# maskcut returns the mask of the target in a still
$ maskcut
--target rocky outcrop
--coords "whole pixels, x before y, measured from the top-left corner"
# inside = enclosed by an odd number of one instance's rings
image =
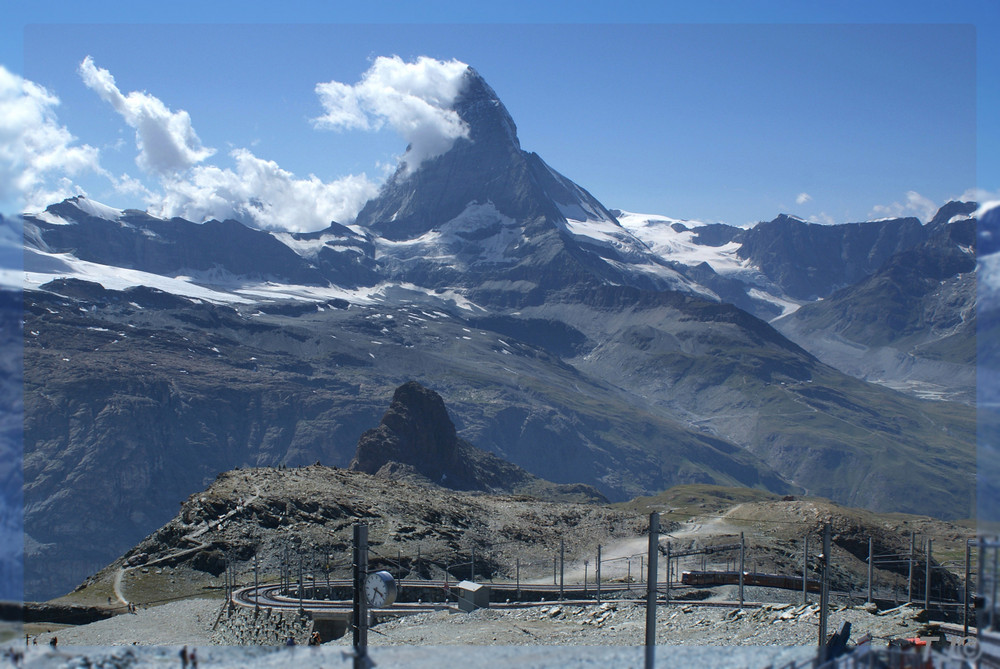
[[[350,469],[386,478],[433,483],[452,489],[527,494],[551,500],[607,502],[606,498],[592,486],[581,484],[555,484],[539,478],[518,467],[459,438],[440,395],[414,381],[410,381],[397,388],[390,406],[379,426],[362,433]]]
[[[458,448],[459,442],[455,428],[447,413],[443,400],[437,393],[411,381],[396,389],[391,405],[383,417],[379,426],[363,433],[358,443],[358,447],[349,469],[374,474],[390,462],[410,465],[418,472],[432,481],[462,488],[477,487],[469,479],[467,468],[459,458]]]

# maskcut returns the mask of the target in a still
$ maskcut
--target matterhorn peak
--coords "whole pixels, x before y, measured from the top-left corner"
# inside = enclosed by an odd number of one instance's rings
[[[468,135],[456,139],[448,151],[422,162],[414,169],[402,167],[389,179],[378,196],[369,202],[359,214],[355,223],[370,228],[386,239],[397,241],[414,239],[456,218],[471,206],[491,204],[499,214],[523,222],[540,218],[561,219],[560,209],[544,185],[553,181],[552,170],[537,156],[521,150],[515,123],[496,93],[476,70],[469,67],[460,93],[453,104],[453,109],[468,128]],[[558,190],[560,198],[567,189],[564,183]]]
[[[455,104],[455,110],[470,129],[470,141],[507,141],[519,151],[521,147],[517,135],[516,124],[494,90],[476,70],[470,66],[466,71],[465,82],[461,93]]]

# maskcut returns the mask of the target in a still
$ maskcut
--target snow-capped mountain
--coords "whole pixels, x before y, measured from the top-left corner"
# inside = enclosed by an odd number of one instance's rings
[[[470,132],[438,157],[397,172],[352,223],[302,235],[253,230],[237,222],[166,220],[76,197],[24,218],[25,491],[29,550],[45,568],[29,575],[30,591],[52,595],[165,521],[162,513],[225,469],[246,464],[348,464],[362,430],[371,425],[394,387],[413,379],[441,394],[452,408],[460,436],[549,481],[591,484],[613,501],[687,482],[725,483],[823,495],[857,506],[967,517],[973,500],[975,413],[967,406],[935,407],[845,375],[781,334],[766,322],[869,276],[893,256],[923,242],[962,213],[946,211],[934,226],[903,220],[819,227],[784,215],[748,230],[609,210],[578,185],[520,146],[515,124],[491,87],[471,68],[455,109]],[[937,484],[924,495],[903,494],[931,479]]]

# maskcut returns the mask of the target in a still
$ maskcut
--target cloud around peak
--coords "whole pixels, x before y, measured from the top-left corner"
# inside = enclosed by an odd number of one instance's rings
[[[325,113],[313,120],[316,127],[337,130],[378,130],[387,124],[407,141],[409,146],[402,159],[406,169],[410,172],[424,161],[447,152],[459,137],[469,137],[469,128],[453,108],[467,80],[468,65],[457,60],[442,61],[422,56],[409,64],[397,56],[377,58],[358,83],[349,85],[336,81],[316,84],[315,89]]]
[[[327,227],[331,221],[347,221],[352,219],[368,199],[376,194],[377,186],[364,175],[353,175],[326,182],[313,175],[303,179],[280,167],[276,162],[259,158],[246,149],[236,149],[229,154],[235,160],[235,169],[225,169],[210,165],[195,166],[184,178],[169,178],[162,181],[164,195],[149,207],[150,213],[166,217],[178,216],[199,222],[211,219],[235,218],[261,229],[296,232],[314,231]]]
[[[85,84],[113,107],[129,126],[135,130],[139,154],[136,159],[137,165],[150,172],[160,174],[182,171],[203,161],[215,153],[215,149],[204,147],[194,130],[189,114],[185,110],[172,111],[159,99],[147,93],[134,91],[124,95],[118,88],[114,78],[108,70],[96,66],[89,54],[79,65],[79,73]]]
[[[940,206],[932,200],[915,191],[907,191],[905,202],[896,201],[888,205],[875,205],[869,214],[869,218],[893,218],[909,216],[914,216],[924,222],[930,221]]]
[[[299,178],[273,161],[257,157],[249,149],[237,148],[229,153],[233,168],[204,163],[217,152],[203,145],[194,128],[190,115],[184,110],[173,111],[157,97],[145,92],[122,93],[108,70],[97,67],[89,55],[79,66],[79,73],[85,84],[110,105],[135,132],[138,165],[158,181],[161,192],[150,191],[142,182],[127,175],[113,180],[116,191],[144,197],[149,213],[166,217],[180,216],[200,223],[209,219],[234,218],[257,228],[301,232],[323,229],[333,221],[345,222],[353,219],[366,201],[375,195],[378,186],[363,175],[352,175],[326,182],[311,174],[306,178]]]

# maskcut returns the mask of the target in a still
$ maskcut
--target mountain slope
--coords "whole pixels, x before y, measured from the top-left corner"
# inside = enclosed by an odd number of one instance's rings
[[[941,513],[945,503],[952,518],[971,515],[975,464],[975,412],[968,406],[922,402],[853,378],[826,365],[780,335],[767,324],[732,306],[704,302],[693,297],[666,293],[649,293],[621,287],[588,291],[588,295],[521,310],[524,317],[547,315],[587,334],[588,344],[567,361],[582,372],[623,388],[660,413],[692,425],[745,448],[793,482],[816,494],[871,508],[916,511],[923,501],[899,497],[908,489],[928,483],[920,500],[937,499],[935,512],[927,505],[925,512]]]
[[[167,276],[193,273],[217,273],[243,278],[269,279],[312,285],[326,285],[328,281],[298,255],[267,232],[251,229],[234,220],[207,222],[199,225],[179,218],[164,220],[136,210],[117,211],[92,202],[81,196],[49,206],[42,215],[26,215],[25,238],[33,247],[51,253],[68,253],[78,259],[113,267],[129,268]]]
[[[79,282],[25,294],[25,497],[27,546],[27,591],[34,597],[49,597],[81,579],[163,521],[176,501],[205,486],[219,472],[234,466],[303,465],[317,461],[347,467],[362,433],[376,423],[395,387],[412,377],[438,390],[454,409],[459,435],[554,483],[588,483],[615,500],[685,482],[736,484],[785,491],[793,488],[751,454],[721,439],[695,431],[634,403],[628,394],[573,369],[547,350],[441,312],[409,307],[343,305],[305,311],[214,306],[150,291],[118,292]]]
[[[971,403],[975,398],[976,219],[972,218],[935,226],[936,232],[925,242],[893,256],[874,274],[855,285],[838,291],[827,299],[804,307],[774,324],[783,333],[806,346],[823,360],[856,376],[902,387],[908,386],[931,396],[941,395]]]
[[[485,468],[503,469],[498,457],[556,484],[587,483],[615,501],[685,483],[739,485],[781,492],[802,490],[870,508],[967,517],[973,496],[975,416],[970,407],[920,402],[846,376],[825,365],[755,316],[718,300],[718,291],[744,292],[750,305],[814,294],[821,278],[829,290],[876,260],[854,257],[872,237],[880,255],[926,233],[906,223],[861,225],[836,233],[782,218],[759,233],[701,225],[687,242],[725,250],[734,269],[672,264],[584,190],[520,147],[512,120],[487,84],[471,69],[457,110],[471,133],[439,157],[397,172],[353,224],[304,235],[265,234],[230,222],[198,224],[109,209],[78,197],[29,220],[26,228],[25,397],[25,481],[29,593],[51,593],[80,579],[166,519],[168,509],[232,466],[349,464],[363,431],[375,424],[393,390],[410,379],[434,389],[449,403],[457,436],[493,454],[478,458]],[[788,256],[823,243],[845,256],[784,271]]]
[[[471,131],[468,138],[459,138],[447,153],[424,162],[413,173],[404,164],[359,214],[355,224],[380,236],[379,261],[390,278],[432,288],[459,286],[470,290],[473,299],[480,303],[509,305],[533,300],[532,292],[568,284],[613,282],[697,291],[702,290],[665,264],[640,241],[621,226],[612,214],[585,190],[548,166],[538,155],[522,151],[511,116],[488,84],[471,67],[455,110]]]
[[[831,226],[807,223],[791,216],[781,215],[770,222],[758,224],[744,236],[737,255],[750,261],[793,298],[810,300],[828,295],[836,289],[855,283],[875,271],[888,257],[925,239],[925,230],[917,218],[908,218]]]

